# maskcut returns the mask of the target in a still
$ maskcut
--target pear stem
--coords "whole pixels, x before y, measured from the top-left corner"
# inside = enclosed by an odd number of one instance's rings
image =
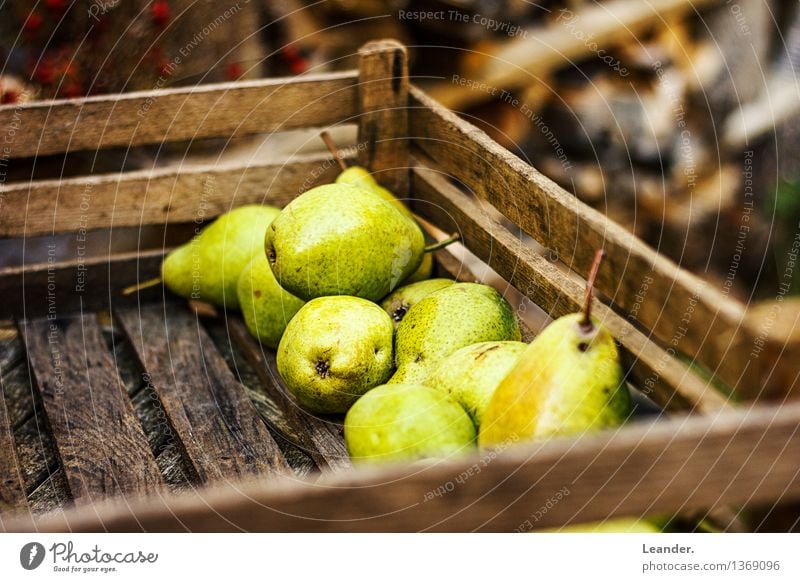
[[[585,329],[591,329],[593,326],[591,319],[591,310],[593,294],[593,289],[599,269],[600,264],[604,256],[604,252],[602,249],[598,249],[595,254],[587,280],[583,313],[584,316],[580,323],[581,327]]]
[[[461,239],[460,234],[454,233],[448,238],[438,242],[425,247],[424,252],[427,253],[434,252],[442,249],[460,240]]]
[[[320,132],[320,136],[327,148],[336,160],[341,170],[343,171],[347,170],[348,166],[344,161],[344,156],[338,148],[330,134],[326,131]]]
[[[122,295],[127,296],[132,294],[143,290],[149,288],[154,287],[162,283],[163,279],[159,277],[147,280],[132,286],[127,287],[122,290]]]

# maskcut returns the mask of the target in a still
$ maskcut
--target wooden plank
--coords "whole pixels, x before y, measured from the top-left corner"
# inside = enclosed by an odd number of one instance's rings
[[[27,507],[26,497],[23,488],[11,425],[5,402],[5,392],[1,375],[0,377],[0,529],[3,529],[3,514],[19,508]]]
[[[778,406],[724,411],[710,419],[691,415],[572,439],[560,439],[515,447],[499,453],[482,453],[456,461],[378,469],[364,469],[323,476],[314,483],[263,483],[256,480],[184,494],[176,498],[153,498],[127,504],[108,502],[90,512],[67,510],[63,515],[43,518],[35,524],[42,531],[183,531],[313,531],[513,531],[603,520],[621,516],[668,515],[719,506],[800,500],[800,472],[796,460],[800,455],[800,403]],[[543,513],[540,509],[565,486],[570,493]],[[14,531],[30,531],[31,525],[22,520],[11,525]]]
[[[349,71],[297,77],[202,85],[192,87],[97,96],[78,99],[46,101],[0,107],[0,127],[15,127],[15,133],[7,142],[9,158],[17,158],[120,146],[129,147],[138,145],[216,137],[228,138],[308,127],[322,127],[348,121],[357,113],[356,72]]]
[[[123,296],[122,291],[125,287],[160,275],[160,268],[164,254],[172,249],[156,249],[137,252],[115,253],[108,256],[4,268],[0,268],[0,317],[12,317],[29,318],[49,316],[60,316],[83,311],[106,310],[113,306],[135,305],[140,301],[154,299],[163,295],[162,288],[147,289],[137,295]]]
[[[524,162],[491,140],[485,133],[446,110],[416,88],[411,87],[410,134],[415,145],[436,162],[447,175],[455,177],[542,244],[554,250],[570,269],[580,274],[587,272],[595,249],[605,248],[607,257],[599,271],[597,288],[668,346],[695,356],[730,385],[754,395],[758,394],[767,376],[761,377],[759,368],[764,362],[752,356],[754,332],[746,324],[744,306],[728,298],[710,284],[680,268],[602,214],[584,204]]]
[[[116,314],[137,355],[148,382],[154,387],[176,436],[180,441],[200,480],[204,482],[222,479],[231,479],[253,474],[268,475],[292,473],[277,445],[205,330],[194,315],[185,308],[173,308],[160,303],[137,310],[120,310]]]
[[[394,40],[378,40],[369,42],[359,49],[359,83],[358,87],[359,117],[358,143],[364,145],[359,154],[361,165],[369,169],[379,182],[401,199],[408,195],[408,92],[409,88],[407,54],[406,47]]]
[[[284,206],[300,193],[318,184],[332,182],[338,170],[325,155],[314,154],[266,164],[230,164],[160,169],[119,174],[13,184],[4,189],[4,219],[0,227],[0,237],[32,236],[104,228],[207,221],[235,207],[247,204],[268,204]]]
[[[333,418],[321,418],[302,409],[296,402],[278,374],[274,351],[262,347],[249,333],[243,322],[237,317],[230,317],[227,321],[228,330],[232,339],[257,375],[263,387],[284,416],[301,442],[297,442],[288,435],[283,435],[309,455],[322,471],[340,471],[352,467],[343,439],[340,422]]]
[[[34,376],[72,495],[78,504],[92,504],[107,496],[131,496],[157,492],[162,488],[163,482],[141,426],[136,417],[95,318],[88,315],[70,318],[21,321],[20,327]]]
[[[461,234],[462,242],[482,260],[529,298],[555,317],[580,310],[584,297],[585,287],[529,248],[501,224],[475,200],[450,184],[442,173],[417,166],[412,172],[412,186],[416,197],[428,203],[416,205],[416,210],[445,230],[450,229]],[[674,409],[696,409],[702,411],[714,411],[726,406],[726,399],[693,373],[682,363],[656,345],[627,321],[597,301],[595,314],[608,328],[625,349],[633,383],[646,394],[663,406]]]

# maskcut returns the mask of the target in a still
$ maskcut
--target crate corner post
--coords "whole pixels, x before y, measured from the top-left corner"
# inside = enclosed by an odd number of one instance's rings
[[[358,129],[359,163],[375,174],[377,180],[402,199],[408,195],[409,178],[408,103],[409,84],[407,51],[405,46],[395,39],[369,41],[359,51],[358,99],[359,107]]]

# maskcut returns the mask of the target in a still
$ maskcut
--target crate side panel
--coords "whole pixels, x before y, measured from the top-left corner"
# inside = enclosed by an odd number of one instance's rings
[[[16,128],[13,137],[7,143],[10,158],[30,157],[71,151],[94,150],[115,146],[130,146],[215,137],[230,138],[252,134],[311,127],[321,127],[348,121],[357,114],[356,72],[342,72],[300,77],[204,85],[194,87],[100,96],[79,99],[48,101],[0,107],[0,126]]]

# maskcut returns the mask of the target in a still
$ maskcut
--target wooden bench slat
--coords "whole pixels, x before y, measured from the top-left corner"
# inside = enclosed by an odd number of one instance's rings
[[[597,287],[628,313],[632,313],[665,344],[675,343],[678,350],[694,355],[734,388],[739,384],[757,394],[762,379],[758,362],[751,362],[752,332],[745,326],[745,307],[719,292],[710,284],[684,270],[646,245],[631,233],[588,206],[493,141],[482,131],[445,109],[418,89],[411,87],[410,134],[414,144],[432,159],[449,175],[459,180],[545,246],[555,250],[568,267],[579,274],[587,272],[596,248],[605,248],[608,254],[598,274]]]
[[[584,299],[584,286],[567,275],[529,248],[488,213],[474,200],[451,185],[442,173],[422,167],[415,167],[412,172],[412,185],[416,196],[415,211],[445,229],[451,228],[461,234],[464,244],[481,259],[524,294],[555,317],[579,310]],[[694,408],[705,411],[716,410],[726,405],[726,399],[694,374],[683,364],[657,346],[629,323],[607,307],[596,301],[595,315],[602,320],[628,353],[634,382],[642,390],[664,406],[672,408]]]
[[[339,471],[352,467],[339,426],[331,421],[322,419],[303,410],[289,394],[288,390],[278,374],[274,351],[262,347],[249,333],[243,322],[237,317],[232,317],[227,320],[228,329],[231,337],[245,358],[258,376],[263,387],[280,410],[302,441],[296,444],[310,456],[322,471]]]
[[[116,314],[139,359],[141,366],[158,395],[175,433],[201,481],[236,478],[252,474],[290,474],[291,470],[270,433],[209,336],[195,316],[186,309],[157,304],[139,309],[120,310]]]
[[[151,300],[163,295],[161,288],[152,288],[130,296],[122,296],[122,290],[127,286],[159,276],[164,254],[172,249],[157,249],[137,252],[114,253],[110,255],[50,263],[42,263],[0,268],[0,318],[18,317],[31,319],[48,315],[52,307],[57,307],[58,314],[64,314],[86,311],[107,310],[114,306],[134,305],[143,300]]]
[[[143,431],[94,317],[86,315],[60,319],[45,319],[22,321],[20,327],[34,376],[73,498],[80,504],[92,504],[107,496],[127,496],[154,493],[162,489],[163,481]]]
[[[800,500],[800,480],[796,460],[800,455],[800,404],[794,403],[780,407],[764,406],[748,410],[730,409],[712,417],[688,416],[570,439],[559,439],[516,447],[497,454],[485,453],[450,462],[379,469],[364,469],[323,476],[314,483],[277,483],[271,486],[254,480],[234,485],[190,492],[171,499],[162,498],[130,503],[107,503],[90,514],[69,510],[62,515],[42,518],[35,525],[42,531],[184,531],[315,531],[511,531],[527,527],[526,520],[542,528],[604,520],[619,516],[666,515],[727,505]],[[569,494],[544,513],[540,508],[565,487]],[[31,525],[24,520],[12,523],[13,531],[30,531]]]
[[[214,137],[228,138],[308,127],[323,127],[349,120],[357,114],[356,71],[349,71],[290,78],[280,78],[205,85],[193,87],[98,96],[78,99],[47,101],[0,107],[0,126],[18,128],[6,143],[11,158],[31,157],[70,151],[93,150],[115,146],[129,146]]]
[[[5,198],[0,237],[33,236],[104,228],[207,221],[237,206],[248,204],[272,204],[282,207],[299,194],[317,184],[332,182],[339,170],[327,155],[311,154],[271,163],[225,164],[129,172],[121,174],[29,182],[9,185],[2,191]]]

